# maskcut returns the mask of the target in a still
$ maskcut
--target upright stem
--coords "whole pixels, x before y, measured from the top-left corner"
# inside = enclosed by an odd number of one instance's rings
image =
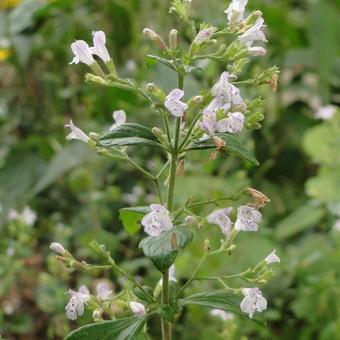
[[[173,205],[175,185],[177,164],[178,159],[179,147],[179,138],[180,132],[181,118],[176,118],[173,141],[173,149],[170,158],[170,168],[169,183],[167,199],[167,207],[170,212],[173,210]],[[168,270],[163,274],[162,285],[162,304],[169,304],[169,272]],[[171,323],[170,323],[163,319],[161,319],[162,335],[162,340],[172,340],[172,334]],[[178,88],[183,89],[184,79],[183,75],[178,71]]]

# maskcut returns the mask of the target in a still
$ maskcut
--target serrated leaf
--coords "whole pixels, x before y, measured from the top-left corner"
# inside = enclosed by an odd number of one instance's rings
[[[67,336],[66,335],[65,340],[105,340],[131,340],[135,339],[142,329],[145,323],[145,318],[131,317],[121,319],[112,321],[105,321],[101,323],[90,324],[79,328],[72,332]]]
[[[218,290],[218,291],[207,292],[203,293],[198,293],[185,298],[178,301],[179,305],[183,306],[191,304],[197,305],[224,310],[238,314],[241,314],[239,306],[240,301],[234,294],[227,292],[223,290],[223,291]]]
[[[127,123],[119,126],[113,130],[107,133],[97,142],[97,146],[105,147],[114,146],[138,146],[160,147],[161,149],[162,146],[154,135],[150,129],[142,125],[133,123]]]
[[[277,239],[282,240],[292,237],[308,228],[312,227],[322,219],[326,211],[321,207],[317,207],[311,204],[307,204],[299,207],[289,215],[279,222],[276,228],[276,235]]]
[[[153,65],[158,62],[163,64],[174,70],[176,70],[175,66],[173,65],[173,61],[169,59],[164,58],[154,55],[150,55],[149,53],[146,58],[146,63],[148,67],[149,67]]]
[[[131,235],[132,235],[138,232],[140,228],[140,222],[144,215],[148,213],[150,210],[150,208],[146,206],[142,206],[144,207],[135,207],[123,208],[119,210],[119,217],[122,222],[123,225],[125,230]]]
[[[255,157],[252,152],[245,148],[235,136],[225,133],[217,133],[215,136],[220,138],[224,140],[226,146],[219,150],[233,153],[242,158],[251,162],[255,165],[259,165],[258,161]],[[213,138],[208,138],[204,139],[194,140],[187,150],[198,150],[213,149],[217,149]]]
[[[151,259],[151,260],[159,271],[164,272],[173,264],[177,256],[179,250],[184,248],[193,238],[193,234],[191,230],[185,227],[175,227],[170,230],[165,232],[158,236],[150,236],[142,240],[139,245],[139,248],[143,249],[144,255]]]

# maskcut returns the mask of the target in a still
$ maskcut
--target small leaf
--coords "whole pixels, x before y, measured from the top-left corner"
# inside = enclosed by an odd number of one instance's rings
[[[226,145],[220,150],[233,153],[242,158],[251,162],[255,165],[259,165],[258,160],[254,157],[253,153],[243,146],[240,142],[235,136],[225,133],[218,133],[214,136],[220,137],[219,138],[223,139]],[[213,138],[208,138],[204,139],[195,140],[187,150],[196,150],[213,149],[217,149]]]
[[[184,248],[193,238],[193,234],[191,230],[185,227],[175,227],[170,230],[165,232],[158,236],[151,236],[144,239],[139,243],[139,248],[142,248],[145,256],[150,258],[159,271],[164,272],[173,264],[177,256],[179,250]],[[176,240],[176,246],[174,249],[174,237]]]
[[[146,63],[148,67],[152,66],[158,62],[163,64],[174,70],[176,70],[175,65],[174,67],[173,62],[172,60],[163,58],[155,55],[152,55],[148,54],[146,58]]]
[[[87,339],[96,340],[110,339],[121,340],[130,340],[134,339],[140,332],[144,326],[145,322],[145,318],[139,318],[135,316],[112,321],[105,321],[101,323],[90,324],[79,328],[72,332],[67,336],[66,335],[65,340],[89,340]]]
[[[191,304],[197,305],[224,310],[238,314],[242,314],[240,311],[239,305],[240,301],[233,293],[218,290],[218,291],[207,292],[203,293],[198,293],[190,296],[183,299],[178,300],[179,306],[183,306]]]
[[[125,230],[131,235],[132,235],[138,232],[140,228],[140,222],[144,215],[148,213],[150,210],[150,208],[146,206],[142,206],[144,207],[135,207],[123,208],[119,210],[119,217],[122,222],[123,225]]]

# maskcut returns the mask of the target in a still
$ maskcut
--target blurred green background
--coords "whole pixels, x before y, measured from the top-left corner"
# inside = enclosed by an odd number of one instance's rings
[[[60,339],[72,329],[91,320],[90,313],[72,323],[67,321],[63,310],[67,300],[66,289],[84,284],[93,285],[93,279],[83,274],[66,272],[49,251],[48,246],[51,241],[61,242],[81,258],[93,260],[85,245],[94,238],[108,247],[116,259],[137,275],[148,277],[148,283],[155,284],[159,277],[148,261],[142,257],[137,247],[140,235],[129,236],[119,221],[118,209],[125,206],[148,204],[156,199],[152,185],[127,164],[100,158],[82,143],[66,142],[64,125],[71,117],[84,131],[102,131],[112,125],[112,110],[126,109],[128,120],[157,125],[159,120],[142,99],[125,90],[99,87],[84,83],[85,66],[68,65],[72,58],[69,46],[76,39],[90,40],[92,30],[105,30],[108,39],[107,44],[122,76],[133,77],[142,83],[152,81],[169,91],[175,86],[175,76],[162,66],[146,67],[145,55],[155,49],[141,34],[143,27],[150,27],[166,37],[171,28],[176,27],[182,33],[182,43],[186,44],[188,38],[175,17],[168,14],[169,2],[164,0],[53,0],[0,0],[0,297],[0,333],[4,339]],[[264,290],[270,306],[265,313],[266,326],[242,319],[227,324],[209,314],[207,309],[189,308],[181,317],[174,339],[340,339],[340,221],[340,158],[340,115],[338,111],[331,120],[316,119],[315,114],[323,105],[340,105],[340,2],[336,0],[249,0],[248,10],[257,9],[262,11],[267,25],[268,55],[255,60],[246,69],[242,77],[248,77],[264,67],[276,64],[281,70],[278,90],[274,95],[268,86],[252,89],[240,89],[246,98],[261,95],[266,99],[264,126],[261,130],[242,135],[243,142],[254,148],[261,165],[256,167],[234,158],[220,158],[209,162],[207,154],[192,156],[187,163],[184,177],[180,178],[176,196],[177,204],[185,202],[188,197],[200,200],[222,193],[229,194],[247,185],[257,188],[271,198],[271,203],[265,207],[263,224],[258,233],[241,235],[234,256],[209,263],[205,270],[210,273],[217,271],[236,272],[256,263],[276,247],[281,258],[276,276]],[[218,0],[192,0],[193,18],[222,27],[227,24],[223,12],[230,2]],[[217,229],[205,230],[176,263],[178,280],[187,278],[188,264],[199,258],[203,240],[208,234],[218,242],[219,234]],[[204,74],[197,73],[188,78],[185,88],[188,98],[215,81],[223,68],[212,62],[204,66]],[[147,150],[140,150],[134,157],[146,167],[160,166],[160,155]],[[117,291],[121,283],[117,277],[106,274]],[[157,340],[159,324],[155,323],[150,332]]]

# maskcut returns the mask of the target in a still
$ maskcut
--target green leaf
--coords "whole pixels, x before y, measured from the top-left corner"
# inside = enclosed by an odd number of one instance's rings
[[[207,292],[203,293],[198,293],[190,296],[183,299],[178,300],[179,306],[183,306],[191,304],[203,306],[216,309],[220,309],[242,315],[240,311],[239,305],[240,301],[235,295],[229,292],[223,291],[218,290],[218,291]]]
[[[142,125],[133,123],[127,123],[119,126],[113,130],[107,133],[97,142],[97,146],[105,147],[114,146],[135,146],[133,145],[156,147],[163,147],[157,140],[157,139],[150,129]]]
[[[246,160],[251,162],[256,165],[260,165],[259,164],[258,160],[254,157],[253,153],[243,146],[240,142],[235,136],[225,133],[217,133],[215,136],[223,139],[226,145],[221,150],[235,154],[240,157]],[[187,150],[196,150],[213,149],[217,149],[213,138],[208,138],[204,139],[195,140]]]
[[[67,336],[66,335],[65,340],[107,340],[130,340],[135,339],[142,329],[145,323],[145,318],[139,318],[135,316],[112,321],[105,321],[101,323],[90,324],[79,328],[72,332]]]
[[[125,230],[131,235],[132,235],[138,232],[140,228],[140,222],[144,215],[148,213],[150,210],[150,208],[146,206],[141,206],[143,207],[135,207],[123,208],[119,210],[119,217],[122,222],[123,225]]]
[[[176,70],[175,65],[174,67],[173,62],[172,60],[163,58],[155,55],[150,55],[149,53],[146,58],[146,63],[148,67],[150,67],[157,63],[157,62],[161,63],[174,70]]]
[[[301,206],[294,211],[289,215],[279,222],[276,228],[276,235],[277,239],[282,240],[292,237],[308,228],[312,227],[322,219],[326,211],[321,207],[317,207],[312,204],[306,204]]]
[[[167,305],[160,305],[158,309],[158,312],[161,317],[166,320],[172,323],[175,323],[176,318],[175,317],[177,313],[178,315],[179,310],[179,306]]]
[[[185,227],[175,227],[170,230],[165,232],[158,236],[150,236],[142,240],[139,245],[139,248],[142,248],[145,256],[151,259],[151,260],[159,271],[164,272],[173,264],[177,256],[179,249],[183,249],[193,238],[193,234],[191,230]]]

